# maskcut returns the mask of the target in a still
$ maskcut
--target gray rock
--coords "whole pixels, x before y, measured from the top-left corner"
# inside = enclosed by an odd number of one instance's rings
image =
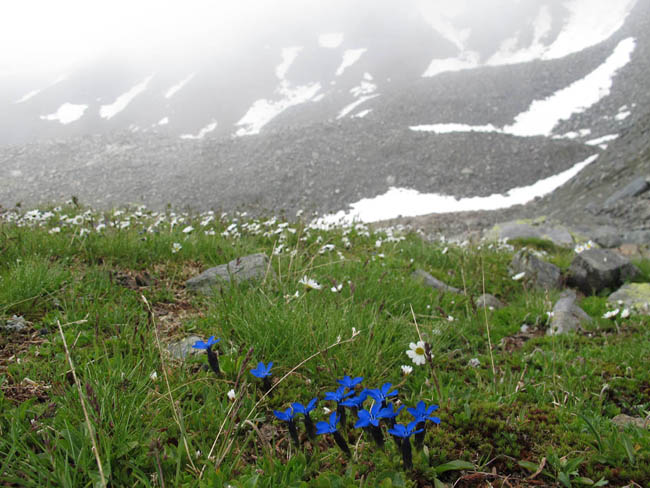
[[[594,248],[584,251],[575,257],[569,269],[568,284],[577,288],[586,294],[595,294],[606,288],[613,289],[618,287],[625,281],[632,279],[639,274],[639,270],[626,258],[611,250]]]
[[[576,294],[571,290],[565,290],[561,295],[559,299],[554,306],[553,313],[550,326],[547,330],[547,335],[553,335],[564,334],[575,330],[584,322],[590,322],[592,319],[576,303]]]
[[[611,421],[620,428],[624,428],[629,425],[632,425],[639,428],[646,428],[650,427],[650,420],[639,417],[634,417],[624,414],[619,414],[612,418]]]
[[[268,257],[264,254],[258,253],[238,258],[226,264],[210,268],[198,275],[186,281],[186,286],[189,290],[202,293],[208,295],[212,293],[212,288],[216,286],[226,286],[233,282],[238,283],[246,281],[263,279],[267,271],[274,277],[274,272],[269,266],[269,262]]]
[[[190,354],[198,354],[203,350],[191,348],[195,343],[200,340],[204,340],[204,338],[193,335],[182,340],[172,343],[167,346],[167,350],[172,357],[176,359],[183,360]]]
[[[411,275],[413,279],[420,282],[429,287],[445,292],[459,294],[463,294],[463,291],[447,284],[437,279],[425,271],[421,269],[417,269]]]
[[[650,283],[629,283],[624,285],[608,297],[608,302],[618,306],[620,301],[623,306],[634,309],[639,313],[646,315],[650,315]]]
[[[613,194],[604,202],[604,208],[610,208],[621,199],[632,197],[635,197],[649,190],[650,188],[650,184],[645,177],[638,177],[629,183],[624,187]]]
[[[494,296],[490,294],[483,294],[478,297],[475,302],[478,309],[487,308],[499,309],[504,307],[506,305]]]
[[[553,289],[560,288],[562,284],[560,269],[556,266],[540,259],[526,249],[522,249],[514,255],[510,265],[510,272],[514,275],[524,272],[526,280],[535,286],[546,289]]]
[[[633,244],[646,245],[650,242],[650,230],[631,230],[623,233],[622,239],[624,243],[629,243]]]
[[[604,248],[612,248],[619,247],[623,242],[623,233],[617,228],[610,226],[599,226],[591,229],[587,232],[588,237],[600,246]]]
[[[13,332],[22,332],[28,328],[28,322],[23,318],[25,317],[13,315],[13,317],[7,320],[5,324],[0,327],[6,331]]]
[[[571,234],[566,228],[561,226],[539,225],[534,225],[523,222],[511,221],[496,224],[493,228],[486,233],[486,239],[491,240],[526,238],[533,238],[549,240],[558,246],[568,247],[573,245],[574,240]]]

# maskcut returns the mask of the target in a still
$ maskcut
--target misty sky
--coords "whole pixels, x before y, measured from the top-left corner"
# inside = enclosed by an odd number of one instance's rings
[[[521,10],[522,5],[540,5],[532,0],[327,0],[227,0],[187,0],[182,2],[165,0],[114,0],[110,2],[95,0],[18,0],[1,2],[0,11],[0,76],[42,74],[58,76],[77,64],[106,54],[146,59],[158,56],[181,59],[194,55],[199,57],[208,52],[229,52],[266,39],[275,39],[280,43],[284,35],[288,40],[294,32],[334,31],[342,30],[352,22],[363,22],[368,16],[390,20],[399,9],[400,15],[416,15],[431,18],[439,16],[446,19],[462,18],[464,24],[480,18],[483,24],[504,25],[515,8]]]

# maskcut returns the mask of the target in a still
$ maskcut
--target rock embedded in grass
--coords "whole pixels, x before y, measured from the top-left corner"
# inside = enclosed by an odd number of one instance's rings
[[[463,291],[459,289],[449,285],[439,280],[431,275],[427,272],[421,269],[417,269],[410,275],[413,279],[429,287],[448,293],[463,294]]]
[[[214,287],[223,286],[228,286],[233,283],[240,283],[246,281],[262,280],[268,272],[270,276],[275,276],[273,269],[269,266],[269,262],[268,258],[265,254],[259,253],[241,257],[231,261],[229,263],[210,268],[198,275],[186,281],[186,286],[188,290],[209,295],[211,294]]]
[[[180,360],[184,360],[188,355],[192,354],[196,354],[201,351],[197,349],[193,349],[193,345],[198,341],[202,340],[202,337],[193,335],[186,338],[168,345],[167,349],[171,356],[175,358]]]
[[[612,250],[592,248],[579,254],[574,258],[569,269],[568,284],[579,289],[586,294],[595,294],[607,288],[614,289],[618,287],[624,282],[632,279],[640,274],[639,269],[623,256]]]
[[[634,309],[638,313],[646,315],[650,315],[650,283],[630,283],[624,285],[619,289],[608,297],[608,301],[616,306],[621,305]]]
[[[561,289],[562,281],[560,269],[555,265],[542,260],[526,249],[522,249],[513,256],[509,269],[512,275],[516,275],[523,272],[526,280],[539,288],[550,289]]]
[[[506,305],[493,295],[485,293],[481,295],[477,298],[475,302],[478,309],[486,308],[491,309],[498,309],[502,308]]]
[[[553,335],[564,334],[575,330],[584,322],[591,322],[589,315],[580,308],[576,303],[576,294],[571,290],[565,290],[554,306],[553,313],[550,326],[547,330],[547,335]]]

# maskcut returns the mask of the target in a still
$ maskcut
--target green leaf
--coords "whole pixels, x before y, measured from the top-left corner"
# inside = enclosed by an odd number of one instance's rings
[[[448,471],[468,469],[473,469],[475,468],[474,464],[470,463],[466,461],[459,460],[456,460],[440,465],[435,468],[435,471],[438,475]]]
[[[589,478],[583,477],[577,477],[573,479],[573,482],[581,484],[586,485],[592,486],[594,483],[594,481]]]
[[[536,472],[540,466],[535,463],[527,461],[519,461],[518,464],[522,467],[532,472]]]
[[[562,484],[565,488],[571,488],[571,482],[569,476],[569,475],[564,472],[560,472],[558,476],[558,479]]]
[[[437,478],[434,478],[434,488],[447,488],[447,485],[441,481]]]

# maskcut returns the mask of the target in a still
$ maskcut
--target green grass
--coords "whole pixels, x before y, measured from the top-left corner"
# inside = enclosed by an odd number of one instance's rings
[[[610,419],[620,413],[646,418],[650,412],[649,318],[635,315],[625,319],[602,319],[607,307],[604,297],[586,297],[580,304],[595,319],[583,332],[561,337],[546,337],[547,314],[559,294],[530,289],[509,277],[507,268],[514,251],[508,246],[465,247],[424,242],[416,234],[368,230],[365,226],[344,230],[313,230],[301,224],[214,216],[153,215],[145,211],[101,214],[72,207],[25,217],[12,214],[0,223],[0,323],[17,314],[29,322],[24,332],[0,331],[0,483],[4,486],[102,486],[90,434],[57,324],[61,324],[83,395],[105,475],[111,486],[342,486],[468,486],[489,481],[494,486],[581,486],[604,479],[612,486],[650,484],[650,431],[631,427],[619,431]],[[424,452],[414,452],[413,471],[404,471],[399,451],[388,437],[383,452],[358,430],[347,431],[353,459],[346,459],[328,434],[310,442],[300,421],[301,448],[291,444],[286,425],[271,412],[319,397],[313,420],[326,420],[324,394],[335,389],[342,375],[363,376],[367,389],[392,382],[403,405],[414,406],[419,400],[439,405],[440,425],[427,428]],[[184,280],[207,268],[256,251],[270,255],[272,273],[265,280],[217,290],[211,297],[187,293]],[[190,335],[219,337],[221,377],[208,370],[204,353],[176,361],[157,348]],[[433,361],[404,376],[400,365],[412,365],[405,351],[420,337],[430,344]],[[467,294],[452,295],[425,288],[409,276],[419,267]],[[258,361],[273,362],[274,390],[266,397],[249,371]],[[484,312],[473,304],[484,288],[507,304],[504,309]],[[572,252],[530,241],[549,255],[545,259],[561,264],[570,263]],[[323,289],[308,291],[298,282],[305,275],[318,281]],[[524,340],[517,333],[525,323],[536,333]],[[637,262],[647,277],[648,260]],[[407,424],[409,416],[404,411],[397,420]],[[477,368],[467,365],[474,357],[481,363]],[[335,244],[333,251],[322,250],[324,244]],[[329,288],[343,284],[338,294]],[[172,253],[174,242],[183,247]],[[234,388],[235,402],[227,397]]]

